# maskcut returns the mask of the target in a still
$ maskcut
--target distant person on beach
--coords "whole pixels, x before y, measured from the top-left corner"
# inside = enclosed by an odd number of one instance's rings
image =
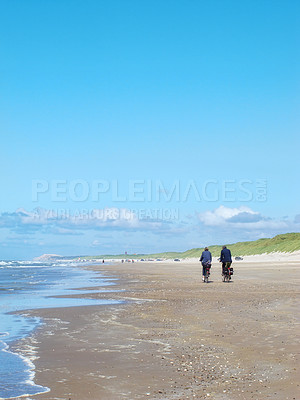
[[[209,251],[208,247],[205,247],[204,251],[203,251],[199,261],[202,262],[202,272],[203,278],[202,278],[204,281],[205,271],[205,267],[209,264],[211,265],[212,260],[212,256],[210,251]]]
[[[226,266],[227,268],[231,266],[232,260],[231,252],[225,245],[223,246],[222,247],[220,259],[220,262],[222,262],[222,275],[224,275],[225,270]]]

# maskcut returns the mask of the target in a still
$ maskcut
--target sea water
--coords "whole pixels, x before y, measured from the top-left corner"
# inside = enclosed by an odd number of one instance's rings
[[[29,262],[0,262],[0,399],[5,399],[46,392],[50,389],[39,385],[34,380],[34,364],[30,359],[10,351],[10,344],[31,334],[43,321],[39,318],[30,316],[24,311],[30,309],[98,305],[119,303],[119,301],[78,298],[54,297],[75,294],[81,295],[101,286],[113,285],[111,281],[90,270],[79,268],[73,263],[50,263],[46,264]],[[81,290],[77,288],[89,288],[89,290]]]

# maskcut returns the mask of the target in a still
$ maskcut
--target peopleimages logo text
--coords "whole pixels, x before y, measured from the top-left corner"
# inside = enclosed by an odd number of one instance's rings
[[[65,202],[69,201],[78,202],[83,202],[87,201],[100,202],[107,200],[118,203],[123,202],[134,202],[138,203],[145,202],[151,203],[170,202],[185,203],[189,201],[206,202],[216,202],[220,201],[227,202],[249,202],[253,201],[260,202],[265,202],[267,199],[267,179],[261,179],[252,180],[246,179],[230,179],[224,180],[208,179],[204,181],[199,181],[192,179],[185,181],[177,179],[170,183],[166,183],[159,179],[155,180],[131,179],[126,182],[117,180],[110,180],[102,179],[89,181],[82,179],[71,180],[57,179],[53,180],[35,179],[32,182],[32,202],[38,202],[46,199],[55,202]]]

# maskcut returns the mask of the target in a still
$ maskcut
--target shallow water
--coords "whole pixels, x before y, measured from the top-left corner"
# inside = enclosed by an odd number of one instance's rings
[[[34,365],[31,360],[20,355],[10,352],[10,344],[29,335],[42,323],[41,319],[26,315],[25,310],[31,309],[97,305],[119,303],[118,301],[114,301],[73,298],[53,297],[74,294],[86,294],[101,286],[108,286],[114,284],[95,272],[79,268],[73,264],[47,264],[24,262],[1,262],[0,267],[0,398],[4,399],[26,395],[32,395],[50,390],[39,385],[34,382]],[[87,286],[90,290],[78,290]],[[15,314],[12,313],[21,311],[21,313]]]

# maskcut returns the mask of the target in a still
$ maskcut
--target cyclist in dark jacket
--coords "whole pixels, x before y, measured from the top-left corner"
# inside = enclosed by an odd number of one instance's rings
[[[203,251],[199,261],[202,262],[202,266],[203,268],[202,270],[203,274],[203,278],[202,278],[204,281],[205,269],[209,264],[209,268],[211,267],[212,257],[211,253],[207,247],[205,247],[204,251]]]
[[[222,275],[224,275],[224,272],[226,267],[229,268],[232,262],[231,251],[225,246],[223,246],[222,249],[220,258],[220,262],[222,262]]]

